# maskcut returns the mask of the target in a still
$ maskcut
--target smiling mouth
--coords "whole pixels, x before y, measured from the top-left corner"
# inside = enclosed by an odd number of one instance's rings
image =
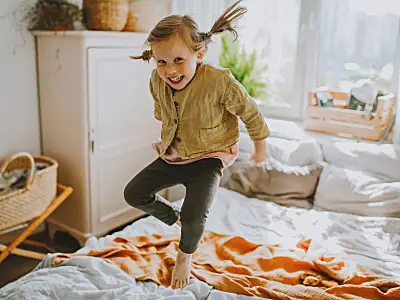
[[[171,83],[176,84],[178,84],[183,80],[184,76],[185,75],[180,75],[182,76],[174,77],[169,77],[168,79]]]

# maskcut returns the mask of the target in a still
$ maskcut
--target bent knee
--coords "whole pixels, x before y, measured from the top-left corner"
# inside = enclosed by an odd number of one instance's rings
[[[140,197],[138,187],[133,178],[133,180],[128,183],[125,187],[124,192],[124,196],[125,202],[131,206],[135,207],[140,205]]]
[[[133,207],[138,208],[150,205],[151,204],[155,201],[155,197],[153,192],[146,190],[145,186],[139,181],[134,178],[126,185],[126,186],[124,190],[124,198],[126,203]]]

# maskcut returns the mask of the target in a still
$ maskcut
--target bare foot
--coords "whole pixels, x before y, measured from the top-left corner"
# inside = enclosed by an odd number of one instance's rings
[[[190,277],[191,269],[191,259],[192,255],[190,254],[183,253],[179,248],[178,251],[178,255],[177,253],[176,263],[172,273],[172,277],[171,284],[172,289],[182,288],[188,285]]]

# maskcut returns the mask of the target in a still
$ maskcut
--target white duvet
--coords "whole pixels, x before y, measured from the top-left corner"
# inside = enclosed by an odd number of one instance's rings
[[[250,199],[231,191],[220,188],[207,223],[207,229],[216,232],[243,236],[253,242],[286,244],[291,245],[301,236],[317,239],[322,243],[345,251],[358,263],[381,275],[400,280],[400,219],[380,217],[363,217],[330,212],[322,212],[285,207],[255,199]],[[111,299],[253,299],[257,298],[220,292],[197,280],[192,280],[190,285],[181,290],[174,291],[170,288],[160,287],[151,282],[137,282],[116,267],[97,258],[85,257],[75,257],[56,267],[51,267],[51,254],[33,272],[0,289],[0,299]],[[174,234],[179,232],[178,225],[168,227],[152,217],[147,217],[128,226],[122,231],[100,239],[90,238],[84,247],[77,252],[84,253],[92,249],[99,249],[108,246],[110,241],[116,236],[146,235],[151,233]]]

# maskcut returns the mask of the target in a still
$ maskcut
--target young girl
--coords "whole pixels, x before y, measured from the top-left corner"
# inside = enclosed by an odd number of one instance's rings
[[[157,67],[152,73],[149,86],[155,105],[154,113],[156,119],[162,122],[161,141],[153,145],[160,156],[133,178],[125,188],[124,195],[128,204],[149,214],[169,225],[177,224],[181,225],[181,238],[171,283],[172,288],[182,288],[188,284],[191,270],[191,256],[196,250],[203,235],[207,217],[222,174],[222,170],[232,164],[237,157],[239,133],[238,116],[243,121],[254,144],[254,152],[250,158],[258,165],[267,159],[265,140],[270,134],[263,117],[256,104],[246,91],[232,75],[229,70],[206,64],[202,60],[213,35],[227,31],[237,34],[230,23],[245,14],[246,9],[238,6],[239,0],[225,11],[217,20],[208,33],[201,32],[191,17],[173,15],[165,18],[158,23],[151,32],[147,40],[150,49],[143,52],[142,56],[131,58],[147,60],[155,59]],[[174,209],[170,203],[157,194],[160,190],[182,183],[186,188],[185,200],[180,212]]]

